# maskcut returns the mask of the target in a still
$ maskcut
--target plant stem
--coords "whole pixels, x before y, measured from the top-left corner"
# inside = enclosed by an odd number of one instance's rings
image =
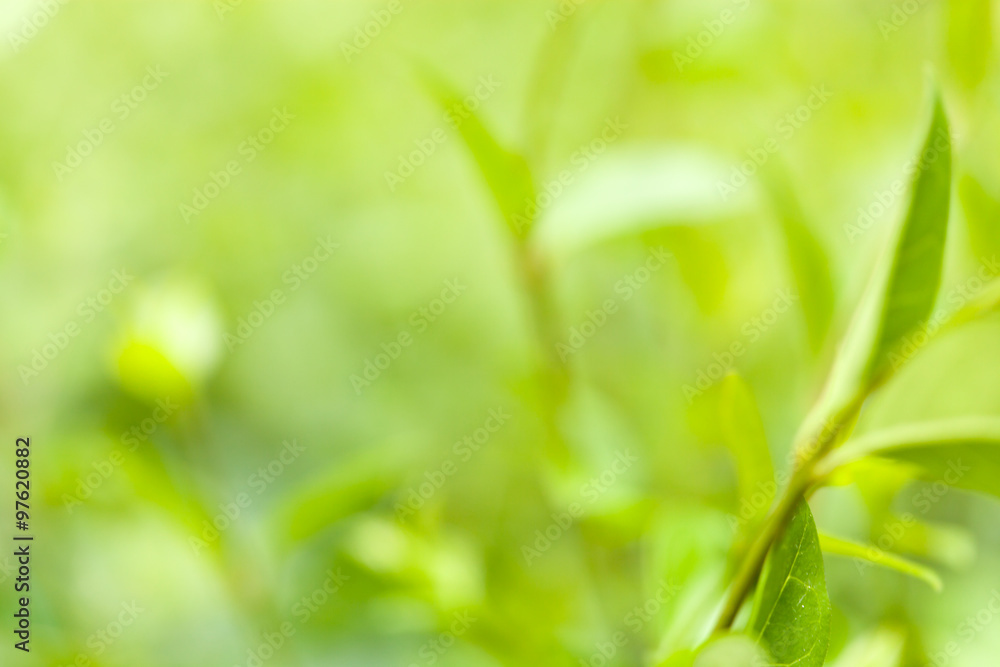
[[[716,631],[722,631],[731,627],[747,595],[756,582],[772,544],[779,539],[799,502],[803,499],[810,484],[812,465],[800,467],[794,475],[775,509],[769,517],[757,539],[752,544],[735,577],[716,627]]]
[[[841,434],[845,429],[850,430],[868,396],[889,381],[898,371],[900,365],[884,366],[852,395],[840,410],[836,411],[814,438],[800,443],[795,449],[797,458],[793,476],[774,510],[769,516],[756,540],[752,544],[734,578],[714,632],[725,631],[731,627],[745,599],[757,581],[771,547],[781,536],[799,502],[807,500],[812,491],[822,485],[823,479],[818,479],[813,475],[817,467],[837,444]],[[928,334],[928,342],[985,313],[1000,308],[1000,288],[952,315],[938,330]],[[830,471],[823,471],[820,476],[825,479]]]
[[[550,459],[561,467],[567,465],[570,457],[569,448],[562,435],[559,423],[559,415],[567,399],[569,384],[568,370],[556,352],[556,326],[549,282],[548,268],[523,240],[517,247],[517,265],[528,301],[531,323],[542,359],[539,379],[541,387],[540,399],[543,419],[548,436],[546,440]]]
[[[757,581],[771,547],[781,537],[799,502],[806,500],[815,481],[813,473],[818,463],[826,456],[836,443],[842,431],[851,424],[859,413],[869,390],[865,388],[859,391],[827,421],[815,436],[800,442],[795,448],[797,460],[793,475],[775,508],[769,516],[756,540],[752,544],[734,578],[715,629],[716,632],[727,630],[731,627],[745,599]]]

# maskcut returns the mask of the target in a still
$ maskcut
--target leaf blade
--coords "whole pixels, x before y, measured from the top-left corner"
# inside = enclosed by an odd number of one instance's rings
[[[932,569],[870,545],[866,545],[821,533],[819,536],[821,549],[824,553],[867,561],[885,568],[894,570],[922,581],[938,593],[942,590],[943,584],[939,575]]]
[[[992,255],[1000,251],[1000,200],[982,184],[982,182],[970,173],[966,173],[958,181],[957,194],[964,216],[970,242],[976,255]]]
[[[826,475],[839,468],[869,456],[892,459],[916,465],[923,471],[924,477],[933,480],[943,480],[950,485],[968,490],[984,492],[1000,497],[1000,419],[992,417],[966,417],[924,423],[908,424],[882,430],[857,438],[834,453],[816,472],[821,475]]]
[[[990,0],[965,0],[961,2],[948,2],[947,49],[949,63],[954,76],[967,88],[974,89],[982,82],[988,71],[993,48],[992,31],[992,13]]]
[[[656,667],[765,667],[770,663],[762,648],[745,634],[735,632],[711,637],[695,650],[687,649],[675,653],[665,660],[656,663]]]
[[[584,153],[577,153],[563,172],[567,185],[555,181],[553,200],[541,213],[533,240],[539,250],[548,256],[564,256],[610,240],[669,227],[706,225],[742,214],[751,209],[748,197],[732,198],[728,201],[720,201],[716,185],[727,176],[728,164],[713,153],[697,147],[669,145],[646,149],[624,148],[607,151],[597,159],[583,157]],[[624,131],[610,121],[607,127],[617,135]]]
[[[765,182],[785,242],[789,266],[801,303],[810,347],[815,354],[822,348],[832,319],[834,303],[834,287],[828,258],[820,242],[808,225],[806,215],[799,200],[789,186],[787,176],[783,172],[768,175]]]
[[[462,108],[462,118],[453,114],[451,123],[457,130],[473,157],[509,230],[517,239],[522,240],[527,236],[534,222],[534,216],[530,214],[535,200],[535,192],[532,174],[526,159],[519,153],[504,148],[500,141],[487,128],[477,113],[462,102],[463,96],[441,77],[426,68],[421,73],[421,79],[427,91],[447,115],[451,109]]]
[[[827,382],[820,397],[801,428],[797,440],[812,439],[835,415],[855,416],[868,395],[891,375],[899,363],[897,351],[906,341],[907,336],[922,324],[932,312],[939,291],[950,203],[951,143],[946,114],[939,95],[935,95],[931,120],[920,151],[910,193],[908,209],[897,230],[894,247],[887,263],[881,263],[863,295],[839,348]]]
[[[733,633],[712,639],[699,649],[693,663],[692,667],[765,667],[770,662],[761,647],[743,633]]]
[[[890,356],[906,336],[923,322],[932,312],[940,284],[950,203],[951,177],[951,144],[948,122],[941,99],[936,95],[931,123],[920,153],[917,172],[912,185],[908,209],[899,232],[877,328],[875,343],[868,361],[865,380],[870,381],[884,370]]]
[[[764,429],[755,398],[749,385],[739,374],[731,373],[724,378],[721,388],[720,408],[721,426],[724,441],[736,461],[740,499],[740,509],[749,508],[749,516],[739,516],[746,524],[748,531],[752,531],[771,507],[776,490],[773,467]],[[758,494],[763,494],[763,503],[751,500]]]
[[[807,503],[802,500],[782,536],[772,549],[759,585],[749,626],[750,634],[772,657],[772,666],[796,664],[799,667],[822,667],[829,645],[831,618],[831,607],[826,587],[823,561],[817,531]]]

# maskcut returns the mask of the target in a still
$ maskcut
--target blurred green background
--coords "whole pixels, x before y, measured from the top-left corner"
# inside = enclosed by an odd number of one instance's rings
[[[0,8],[0,271],[5,287],[0,416],[10,449],[17,435],[32,436],[32,651],[15,652],[9,628],[0,653],[4,665],[649,665],[702,639],[721,596],[738,507],[736,466],[721,443],[717,379],[737,369],[756,391],[776,468],[785,471],[789,441],[815,398],[841,334],[895,219],[929,112],[928,90],[940,86],[955,131],[955,190],[942,313],[997,273],[1000,120],[994,3],[982,0],[710,0],[215,2],[11,2]],[[993,665],[1000,647],[1000,619],[981,615],[1000,586],[1000,509],[987,499],[910,480],[909,470],[875,469],[813,499],[818,526],[928,561],[944,572],[942,594],[899,575],[828,557],[827,576],[835,611],[831,662],[846,665]],[[865,411],[859,430],[944,415],[1000,412],[1000,321],[970,326],[929,349]],[[538,219],[524,243],[510,233],[519,218],[499,209],[460,133],[479,127],[472,110],[503,147],[522,154],[536,188],[513,213]],[[14,612],[13,558],[0,556],[0,608]],[[13,453],[0,459],[4,493],[13,495]],[[431,80],[447,83],[461,101],[440,106]],[[507,190],[526,192],[512,170]]]

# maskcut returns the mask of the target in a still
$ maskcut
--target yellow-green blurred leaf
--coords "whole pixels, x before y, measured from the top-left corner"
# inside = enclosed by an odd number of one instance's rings
[[[773,467],[764,429],[752,389],[740,375],[732,372],[723,380],[720,397],[720,420],[724,441],[735,461],[739,483],[739,502],[737,510],[743,532],[753,534],[760,522],[766,515],[772,504],[776,490]]]
[[[888,552],[872,545],[866,545],[824,534],[820,534],[819,538],[822,551],[829,554],[864,560],[918,579],[926,583],[936,591],[940,591],[943,585],[939,575],[931,569]]]
[[[834,309],[834,291],[828,256],[823,247],[811,229],[801,203],[789,184],[787,175],[783,173],[772,173],[765,181],[784,238],[790,269],[803,311],[810,348],[815,352],[820,350],[826,338]]]
[[[993,35],[992,4],[991,0],[948,0],[947,47],[951,70],[959,81],[965,86],[972,88],[979,85],[989,68],[993,49]]]
[[[458,131],[472,155],[498,207],[506,225],[515,238],[522,239],[528,235],[535,221],[534,209],[537,205],[532,177],[528,164],[523,156],[504,147],[496,136],[489,130],[476,112],[465,107],[468,117],[458,123]],[[463,96],[441,77],[425,69],[422,76],[424,84],[442,109],[447,110],[461,104]]]

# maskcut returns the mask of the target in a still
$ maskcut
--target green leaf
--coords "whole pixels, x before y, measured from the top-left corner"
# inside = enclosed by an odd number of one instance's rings
[[[859,492],[869,512],[870,540],[877,542],[885,534],[889,526],[902,526],[906,529],[894,536],[893,550],[898,553],[917,557],[954,570],[964,569],[974,560],[976,549],[975,541],[968,529],[948,524],[928,524],[911,515],[901,516],[893,511],[894,502],[903,488],[912,482],[914,474],[913,465],[902,461],[869,456],[848,466],[840,468],[833,479],[840,482],[853,484]]]
[[[1000,252],[1000,200],[985,188],[980,181],[970,174],[964,174],[958,182],[958,193],[973,250],[978,255],[992,255]]]
[[[791,272],[803,310],[810,347],[815,353],[820,350],[827,335],[832,316],[834,303],[834,288],[828,258],[822,246],[810,228],[801,205],[788,183],[787,178],[783,173],[776,174],[770,173],[764,181],[767,188],[784,237]]]
[[[661,228],[642,233],[640,237],[647,248],[654,249],[665,247],[670,251],[682,281],[690,290],[701,312],[707,315],[717,312],[723,303],[730,277],[727,257],[724,250],[725,242],[717,227],[701,225],[687,227],[678,225]]]
[[[866,380],[870,380],[882,371],[901,342],[931,314],[940,284],[949,212],[951,181],[951,147],[949,127],[942,101],[937,96],[929,130],[918,159],[917,173],[912,186],[908,211],[899,232],[877,328],[875,342],[867,365]]]
[[[885,551],[875,546],[862,544],[820,533],[820,545],[823,552],[835,555],[863,560],[916,578],[926,583],[936,591],[942,590],[942,582],[938,574],[931,569]]]
[[[717,184],[727,177],[730,166],[712,154],[693,148],[671,147],[652,150],[611,150],[599,157],[589,152],[576,152],[559,179],[548,181],[551,201],[540,216],[535,244],[548,255],[564,255],[610,239],[676,225],[687,226],[716,222],[749,210],[749,197],[734,197],[724,202],[718,195]],[[609,122],[608,130],[619,132]],[[539,198],[548,202],[550,197]]]
[[[853,483],[858,490],[868,510],[872,524],[881,526],[891,514],[893,505],[900,491],[912,481],[912,474],[908,467],[888,460],[869,458],[843,471],[840,476],[845,483]]]
[[[534,222],[534,216],[530,213],[534,210],[535,192],[531,173],[526,160],[522,155],[504,148],[475,112],[463,106],[467,118],[455,120],[461,137],[470,151],[511,233],[518,239],[526,238]],[[444,111],[448,111],[462,104],[463,95],[435,73],[425,69],[420,76],[424,85]]]
[[[824,663],[829,644],[831,622],[831,608],[825,582],[823,558],[815,525],[807,503],[802,500],[782,536],[772,548],[759,583],[749,626],[750,633],[773,657],[772,665],[795,665],[799,667],[821,667]]]
[[[772,663],[757,644],[744,634],[731,633],[711,640],[698,651],[691,667],[765,667]]]
[[[904,632],[898,629],[889,627],[883,627],[873,632],[857,638],[844,650],[835,663],[836,667],[897,667],[903,659],[906,638]]]
[[[948,5],[948,20],[947,49],[952,72],[959,81],[968,88],[974,88],[982,81],[989,67],[992,48],[992,31],[991,0],[949,0]]]
[[[881,530],[885,530],[885,525],[895,523],[904,525],[906,529],[893,547],[896,551],[925,559],[943,567],[956,571],[966,570],[976,560],[977,544],[973,533],[966,527],[952,524],[936,523],[925,523],[915,518],[894,516],[880,526]]]
[[[675,653],[666,659],[656,663],[656,667],[692,667],[696,653],[691,650],[682,650],[682,651]]]
[[[318,471],[315,478],[301,483],[277,505],[271,518],[276,532],[287,536],[287,541],[291,544],[307,539],[352,515],[374,506],[388,493],[398,488],[405,474],[406,457],[401,456],[387,457],[385,453],[372,451],[354,460],[340,462],[326,471]]]
[[[665,581],[677,587],[677,592],[663,604],[662,615],[667,621],[661,632],[660,655],[670,655],[698,645],[710,629],[720,597],[724,592],[726,557],[732,538],[732,531],[723,513],[702,507],[673,507],[655,517],[647,530],[648,556],[645,560],[644,575],[649,581]]]
[[[579,40],[577,23],[583,12],[574,12],[555,30],[551,31],[541,44],[534,69],[525,96],[525,132],[529,154],[534,165],[545,164],[549,147],[552,143],[554,131],[558,126],[555,121],[562,105],[571,67]]]
[[[739,484],[739,518],[746,522],[746,531],[752,533],[771,507],[776,489],[773,466],[763,426],[751,388],[739,374],[731,373],[724,379],[721,388],[720,406],[721,426],[724,441],[736,461]]]
[[[868,456],[881,457],[914,464],[922,471],[925,478],[946,483],[950,486],[992,494],[1000,497],[1000,419],[988,417],[965,417],[926,423],[909,424],[878,431],[857,438],[833,453],[817,470],[817,474],[823,475]]]
[[[744,634],[731,633],[712,638],[696,650],[684,650],[672,655],[667,659],[656,663],[656,667],[765,667],[771,663],[762,649],[754,641]]]
[[[909,335],[931,315],[939,288],[944,254],[950,197],[951,147],[948,124],[941,99],[935,95],[931,122],[922,147],[916,158],[916,171],[911,188],[907,213],[896,233],[894,246],[870,283],[856,311],[822,395],[800,431],[800,437],[813,437],[832,416],[859,404],[878,384],[887,378],[891,363],[898,362],[897,351]]]
[[[1000,310],[1000,279],[993,279],[958,312],[954,314],[945,325],[949,327],[954,327],[980,318]]]

